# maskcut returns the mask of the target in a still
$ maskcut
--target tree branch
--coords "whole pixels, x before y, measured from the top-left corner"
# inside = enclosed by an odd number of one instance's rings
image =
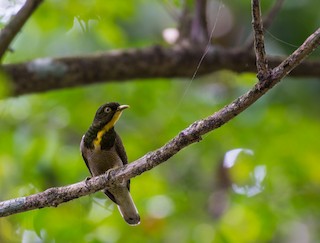
[[[274,86],[298,65],[315,49],[320,45],[320,29],[318,29],[291,55],[278,66],[272,70],[270,75],[265,79],[256,84],[253,88],[223,108],[212,115],[193,123],[185,129],[163,146],[156,150],[147,154],[135,161],[125,166],[100,176],[92,178],[88,181],[84,181],[64,187],[51,188],[43,192],[28,196],[0,202],[0,216],[2,217],[38,208],[57,206],[62,203],[84,196],[102,189],[107,188],[124,180],[127,180],[143,173],[166,161],[184,148],[191,144],[201,140],[201,136],[218,128],[226,123],[243,111],[251,105]]]
[[[320,28],[318,28],[313,34],[309,36],[303,44],[277,67],[273,69],[272,75],[275,75],[274,79],[275,78],[279,77],[280,78],[284,77],[292,71],[292,66],[296,66],[300,64],[303,60],[307,56],[317,48],[320,44]]]
[[[23,6],[17,13],[1,31],[0,34],[0,60],[1,60],[5,52],[14,38],[28,19],[42,1],[43,0],[27,0]]]
[[[254,33],[254,43],[256,58],[256,63],[258,72],[257,76],[259,80],[261,80],[265,78],[269,75],[269,71],[267,58],[266,56],[264,42],[263,25],[261,17],[260,0],[252,0],[252,18],[253,22],[252,22]]]
[[[121,51],[114,51],[92,55],[73,57],[37,59],[26,63],[2,65],[2,71],[10,78],[9,83],[12,88],[12,95],[19,95],[85,85],[96,83],[121,81],[128,80],[151,78],[181,78],[185,77],[190,78],[193,74],[203,53],[203,49],[198,49],[190,47],[175,46],[167,48],[157,46],[154,47]],[[256,72],[255,56],[247,51],[237,50],[228,50],[211,46],[204,58],[198,71],[198,75],[202,75],[214,72],[220,70],[229,70],[241,73],[244,72]],[[292,76],[299,77],[320,77],[320,60],[318,61],[306,61],[291,73]],[[285,59],[282,57],[268,57],[270,67],[274,67],[280,64]]]
[[[268,29],[270,27],[276,16],[282,7],[284,0],[275,0],[275,3],[263,19],[263,25],[264,29]],[[254,43],[253,35],[250,35],[247,40],[246,40],[244,45],[246,49],[250,49],[253,47]]]
[[[195,14],[193,17],[191,25],[190,40],[193,45],[200,45],[205,46],[208,42],[209,38],[207,26],[207,17],[206,13],[207,7],[207,1],[205,0],[196,0],[195,3]]]

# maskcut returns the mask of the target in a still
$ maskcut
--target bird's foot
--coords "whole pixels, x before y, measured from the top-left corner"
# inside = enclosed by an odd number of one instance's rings
[[[110,180],[112,178],[112,174],[114,174],[114,170],[115,171],[119,168],[112,168],[108,170],[105,173],[107,177],[107,180]],[[117,181],[116,184],[118,186],[125,186],[123,187],[127,186],[127,181],[121,180],[123,181],[118,182],[120,181]],[[114,186],[114,183],[116,182],[112,182],[112,186]]]
[[[107,177],[108,181],[109,179],[110,181],[111,175],[110,173],[116,169],[114,168],[110,168],[112,169],[107,170],[105,173]]]
[[[92,177],[89,176],[85,178],[85,184],[87,185],[88,182]]]

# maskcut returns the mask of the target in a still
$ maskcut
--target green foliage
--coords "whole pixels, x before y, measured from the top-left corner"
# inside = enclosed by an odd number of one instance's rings
[[[40,209],[0,219],[0,242],[189,242],[289,242],[303,234],[312,242],[320,241],[319,228],[320,209],[319,144],[319,80],[288,79],[231,122],[203,137],[202,141],[183,150],[164,164],[132,180],[132,194],[141,215],[141,225],[131,228],[123,221],[114,205],[101,192],[52,208]],[[132,107],[125,111],[117,124],[117,131],[121,134],[130,162],[162,145],[194,121],[210,115],[247,90],[256,82],[254,74],[235,74],[225,70],[193,81],[164,79],[137,81],[115,84],[102,84],[13,98],[0,101],[0,199],[5,200],[42,191],[50,187],[67,185],[84,179],[89,174],[79,152],[79,145],[82,135],[90,125],[96,110],[102,103],[113,100]],[[172,22],[159,4],[147,1],[45,1],[25,27],[13,45],[14,53],[7,55],[5,62],[22,61],[38,57],[78,54],[122,47],[132,47],[162,42],[159,38],[162,29],[170,26]],[[233,166],[220,168],[227,152],[238,148],[249,149],[253,153],[240,153]],[[303,23],[319,17],[315,14],[306,18],[299,18],[301,25],[292,30],[289,43],[299,43],[301,31],[306,31]],[[149,25],[149,32],[141,27],[141,21],[159,10],[160,14],[142,24]],[[285,50],[288,46],[274,39],[273,50]],[[249,2],[234,1],[244,9],[243,15],[249,14]],[[222,187],[227,182],[220,178],[223,173],[227,174],[233,187]],[[253,194],[246,193],[260,181],[260,191]],[[275,23],[274,30],[278,29],[290,31],[279,22]],[[299,8],[311,15],[313,11],[306,4]],[[292,10],[292,3],[284,6],[285,14]],[[293,16],[280,14],[288,23]],[[265,176],[258,173],[260,167],[264,169]],[[246,27],[250,26],[250,21],[242,24]]]

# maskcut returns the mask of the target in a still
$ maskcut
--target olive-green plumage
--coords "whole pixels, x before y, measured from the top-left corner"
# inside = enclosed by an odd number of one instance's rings
[[[128,163],[127,156],[120,137],[114,130],[114,126],[120,117],[123,110],[130,106],[125,105],[121,105],[115,102],[110,102],[101,106],[97,111],[92,124],[81,140],[80,149],[84,160],[92,176],[97,176],[102,174],[111,169],[123,166]],[[103,190],[104,192],[112,201],[116,203],[122,216],[128,224],[135,225],[140,223],[140,217],[130,194],[130,181],[125,182],[127,183],[117,185],[111,188]]]

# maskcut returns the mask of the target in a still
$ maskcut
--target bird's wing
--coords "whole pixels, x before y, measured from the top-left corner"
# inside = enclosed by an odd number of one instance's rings
[[[104,189],[103,192],[115,203],[119,205],[119,204],[116,200],[114,196],[111,192],[106,189]]]
[[[119,135],[117,134],[116,133],[115,146],[117,153],[122,161],[124,165],[128,163],[128,161],[125,149],[124,148],[122,141]]]
[[[86,157],[85,152],[87,148],[86,149],[84,143],[83,139],[84,141],[84,137],[83,135],[80,145],[80,149],[83,159],[84,160],[87,167],[91,175],[93,176],[92,172],[91,171]]]
[[[115,146],[116,151],[123,163],[123,165],[124,165],[128,164],[128,160],[127,155],[125,150],[121,139],[119,135],[117,134],[116,133]],[[127,185],[128,190],[130,191],[130,180],[128,180]]]

